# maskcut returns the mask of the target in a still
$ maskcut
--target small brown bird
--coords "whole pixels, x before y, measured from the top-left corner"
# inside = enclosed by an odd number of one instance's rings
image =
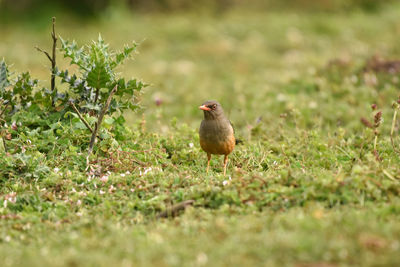
[[[204,111],[204,118],[201,123],[199,131],[201,148],[207,153],[208,160],[206,172],[208,173],[211,158],[211,154],[224,155],[224,176],[226,173],[226,168],[228,160],[228,156],[233,150],[235,146],[236,142],[234,134],[234,130],[230,121],[225,115],[221,106],[217,101],[206,101],[198,108]]]

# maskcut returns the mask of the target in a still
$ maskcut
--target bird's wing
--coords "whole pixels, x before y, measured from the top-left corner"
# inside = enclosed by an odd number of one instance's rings
[[[235,132],[235,128],[232,122],[229,120],[229,122],[232,127],[234,134]]]
[[[235,144],[238,144],[243,143],[243,140],[239,139],[238,140],[235,136]],[[229,120],[230,125],[232,126],[233,132],[235,135],[235,128],[232,122]]]

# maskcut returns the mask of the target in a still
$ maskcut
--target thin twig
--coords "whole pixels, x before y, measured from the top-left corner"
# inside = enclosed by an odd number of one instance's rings
[[[71,107],[72,107],[80,119],[89,130],[92,134],[93,132],[93,130],[86,120],[85,120],[79,111],[76,107],[73,102],[70,102]]]
[[[70,102],[71,107],[72,107],[77,114],[80,119],[90,132],[93,133],[93,129],[92,128],[89,124],[83,117],[79,111],[73,103],[74,102]],[[98,138],[102,140],[102,139],[98,134],[97,137]]]
[[[386,176],[390,179],[397,182],[399,181],[393,177],[394,176],[390,174],[387,170],[383,169],[382,171],[385,175]]]
[[[98,130],[99,130],[104,116],[111,102],[113,96],[117,90],[117,85],[115,85],[115,86],[110,93],[106,102],[98,117],[98,119],[96,123],[95,122],[95,127],[93,132],[91,138],[88,151],[88,154],[86,158],[86,170],[88,170],[90,166],[90,163],[89,158],[93,150],[94,144],[96,140]]]
[[[52,66],[51,85],[51,89],[53,93],[55,89],[55,84],[56,58],[57,36],[56,38],[55,27],[56,19],[54,16],[52,19],[52,37],[53,41],[52,54],[52,61],[51,59]]]
[[[7,152],[7,147],[6,142],[4,136],[1,137],[3,142],[4,151]]]
[[[96,91],[95,95],[94,104],[96,104],[97,103],[100,91],[100,88],[97,88]]]
[[[56,37],[55,28],[56,19],[54,16],[52,19],[52,31],[51,36],[53,41],[52,50],[52,56],[46,51],[42,49],[37,46],[35,48],[39,51],[45,54],[51,63],[51,91],[54,93],[56,89],[55,88],[56,67],[56,52],[57,42],[58,38]],[[54,96],[52,99],[52,105],[54,108],[55,103],[54,102]]]
[[[393,135],[396,122],[397,112],[398,111],[397,108],[394,110],[394,114],[393,116],[391,129],[390,136],[391,143],[394,151],[399,154],[400,152],[396,147],[394,142]]]
[[[44,53],[51,62],[52,62],[52,58],[51,57],[47,51],[43,50],[37,46],[35,46],[35,50],[36,49],[40,52]]]
[[[397,109],[395,109],[392,122],[391,130],[390,135],[392,136],[394,132],[395,125],[397,114]]]
[[[4,105],[4,109],[0,112],[0,118],[6,110],[9,104],[9,102]]]
[[[376,148],[377,147],[378,135],[377,129],[375,129],[374,135],[375,133],[374,143],[374,147],[373,152],[377,161],[381,161],[381,158],[379,157],[379,153]]]
[[[193,205],[195,201],[193,200],[188,200],[181,202],[172,206],[172,207],[167,208],[166,210],[162,212],[157,215],[157,218],[162,218],[173,217],[177,215],[179,211],[186,209],[186,207]]]
[[[101,124],[105,114],[107,111],[111,102],[113,96],[117,90],[117,84],[112,90],[110,93],[106,102],[98,117],[98,119],[95,125],[94,132],[93,130],[91,140],[89,146],[88,156],[92,153],[94,144],[96,140],[97,133],[101,126]]]
[[[5,138],[2,133],[2,131],[0,131],[0,136],[2,140],[3,143],[4,151],[7,152],[7,147]],[[4,105],[4,109],[0,112],[0,121],[6,121],[2,119],[1,118],[3,114],[6,110],[8,106],[9,102]],[[5,102],[3,101],[0,103],[2,104]]]

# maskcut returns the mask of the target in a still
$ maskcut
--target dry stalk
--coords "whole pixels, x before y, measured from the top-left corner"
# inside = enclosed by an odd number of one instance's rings
[[[101,126],[104,116],[106,113],[111,103],[113,96],[116,92],[118,87],[116,84],[115,86],[110,93],[105,104],[98,117],[98,119],[96,123],[95,122],[95,127],[93,131],[92,130],[92,134],[89,146],[88,153],[86,160],[87,164],[87,170],[89,167],[89,158],[93,150],[94,145],[96,141],[97,134]]]
[[[40,52],[44,53],[51,63],[51,90],[54,94],[55,90],[55,86],[56,68],[56,54],[57,42],[58,38],[56,37],[55,28],[56,19],[54,16],[52,19],[52,31],[51,36],[53,41],[52,48],[52,53],[51,57],[50,54],[46,51],[36,46],[35,48]],[[55,103],[54,102],[54,96],[52,99],[52,105],[54,108]]]

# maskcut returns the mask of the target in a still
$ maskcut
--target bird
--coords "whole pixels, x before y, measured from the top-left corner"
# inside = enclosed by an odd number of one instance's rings
[[[201,123],[199,130],[200,144],[201,148],[207,153],[207,157],[208,159],[206,173],[208,174],[209,167],[212,154],[220,155],[224,155],[224,169],[223,171],[225,177],[226,173],[226,169],[228,161],[228,156],[234,149],[236,144],[236,140],[234,134],[234,130],[232,125],[230,121],[225,115],[222,106],[218,102],[213,100],[210,100],[203,103],[198,109],[203,110],[204,118]]]

